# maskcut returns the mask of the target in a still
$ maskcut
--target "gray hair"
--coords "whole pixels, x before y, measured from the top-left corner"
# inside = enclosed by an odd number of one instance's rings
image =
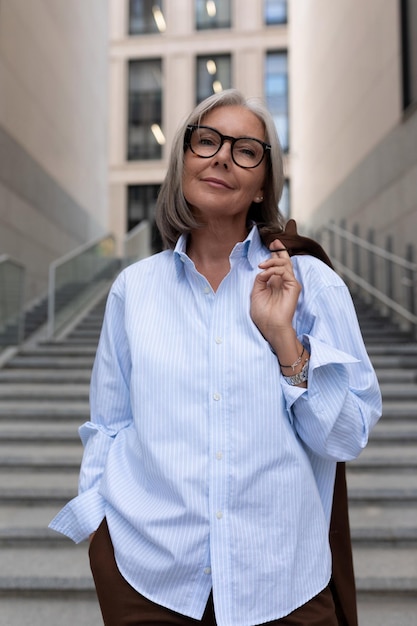
[[[282,192],[284,180],[282,153],[274,121],[270,113],[262,102],[258,99],[253,98],[247,99],[236,89],[229,89],[213,95],[204,100],[197,106],[178,130],[173,141],[167,173],[159,193],[156,208],[156,223],[159,229],[165,247],[173,249],[180,235],[200,227],[184,197],[182,187],[184,148],[184,139],[187,126],[200,123],[208,112],[216,108],[227,106],[241,106],[252,112],[262,123],[265,129],[265,141],[271,145],[270,155],[267,164],[263,189],[263,201],[259,203],[252,202],[248,212],[248,221],[253,221],[259,225],[261,232],[282,232],[283,226],[283,219],[278,210],[278,205]]]

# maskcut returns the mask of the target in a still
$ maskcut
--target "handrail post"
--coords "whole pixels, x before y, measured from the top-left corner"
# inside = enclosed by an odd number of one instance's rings
[[[339,237],[340,247],[340,255],[341,263],[346,266],[347,256],[347,240],[340,233]],[[346,223],[344,219],[340,221],[340,227],[344,230],[346,230]]]
[[[392,260],[388,257],[385,261],[385,284],[386,292],[389,298],[393,299],[394,295],[393,289],[394,287],[393,272],[393,265]],[[393,240],[391,235],[386,236],[386,252],[391,253],[393,249]]]
[[[410,268],[406,270],[406,279],[407,277],[406,287],[408,287],[408,308],[412,314],[416,313],[415,287],[416,277],[416,272]],[[414,248],[413,244],[408,244],[406,248],[406,258],[410,263],[414,263]]]
[[[329,249],[330,257],[331,259],[335,258],[336,254],[335,249],[335,234],[333,230],[329,230],[328,232],[329,238]]]
[[[359,246],[357,242],[352,242],[352,259],[354,272],[358,275],[361,275],[361,258]],[[353,226],[353,234],[359,238],[359,224],[355,223]]]
[[[368,277],[368,282],[374,287],[376,287],[376,276],[375,265],[376,259],[375,254],[372,249],[369,249],[367,257],[368,267],[367,273]],[[369,244],[374,245],[374,231],[371,227],[369,230],[368,228],[367,240]],[[371,296],[371,303],[375,300],[373,296]]]
[[[48,308],[47,331],[47,339],[51,339],[53,337],[55,324],[55,281],[55,265],[51,264],[49,268],[48,293]]]

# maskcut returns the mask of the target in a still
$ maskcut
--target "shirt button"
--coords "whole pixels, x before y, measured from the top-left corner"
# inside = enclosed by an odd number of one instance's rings
[[[216,514],[216,518],[219,520],[222,519],[223,515],[222,511],[218,511]]]
[[[215,401],[219,401],[221,398],[221,394],[217,393],[215,393],[213,394],[213,398]]]
[[[209,294],[211,291],[211,290],[209,286],[205,286],[203,290],[203,291],[205,294]]]
[[[223,453],[220,451],[219,450],[216,454],[216,459],[218,460],[222,460],[223,458]]]
[[[223,339],[220,337],[216,337],[215,340],[216,344],[221,344],[223,343]]]
[[[206,567],[204,570],[204,574],[208,575],[211,574],[211,567]]]

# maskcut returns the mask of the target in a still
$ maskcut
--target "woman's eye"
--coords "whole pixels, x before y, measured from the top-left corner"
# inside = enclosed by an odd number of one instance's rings
[[[246,157],[253,158],[255,157],[255,151],[250,147],[244,146],[240,146],[238,149],[239,153]]]
[[[205,137],[200,137],[199,139],[199,143],[202,145],[210,145],[210,146],[214,144],[214,143],[213,139]]]

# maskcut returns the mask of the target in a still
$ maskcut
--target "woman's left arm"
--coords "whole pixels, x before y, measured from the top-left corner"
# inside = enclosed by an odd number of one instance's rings
[[[252,293],[251,312],[253,320],[273,348],[280,363],[288,357],[296,356],[295,363],[304,348],[303,359],[308,357],[307,380],[303,385],[289,385],[282,378],[282,387],[288,409],[300,438],[317,454],[325,458],[335,460],[349,460],[355,458],[367,444],[369,433],[381,414],[381,396],[376,376],[366,351],[351,297],[345,285],[330,269],[318,262],[315,269],[333,277],[317,290],[317,282],[313,294],[303,292],[298,312],[294,316],[301,291],[300,283],[298,290],[291,284],[296,281],[291,261],[286,259],[286,252],[279,252],[284,261],[276,261],[273,254],[270,260],[260,266],[263,271],[257,276]],[[298,351],[295,356],[281,350],[291,350],[295,340]],[[304,308],[309,308],[308,315],[309,323],[305,324]],[[285,265],[285,270],[272,269]],[[291,314],[291,329],[287,326]],[[288,376],[287,371],[281,369],[284,376]],[[279,241],[270,246],[276,248]],[[279,282],[273,276],[279,276]],[[291,364],[288,359],[284,364]]]

